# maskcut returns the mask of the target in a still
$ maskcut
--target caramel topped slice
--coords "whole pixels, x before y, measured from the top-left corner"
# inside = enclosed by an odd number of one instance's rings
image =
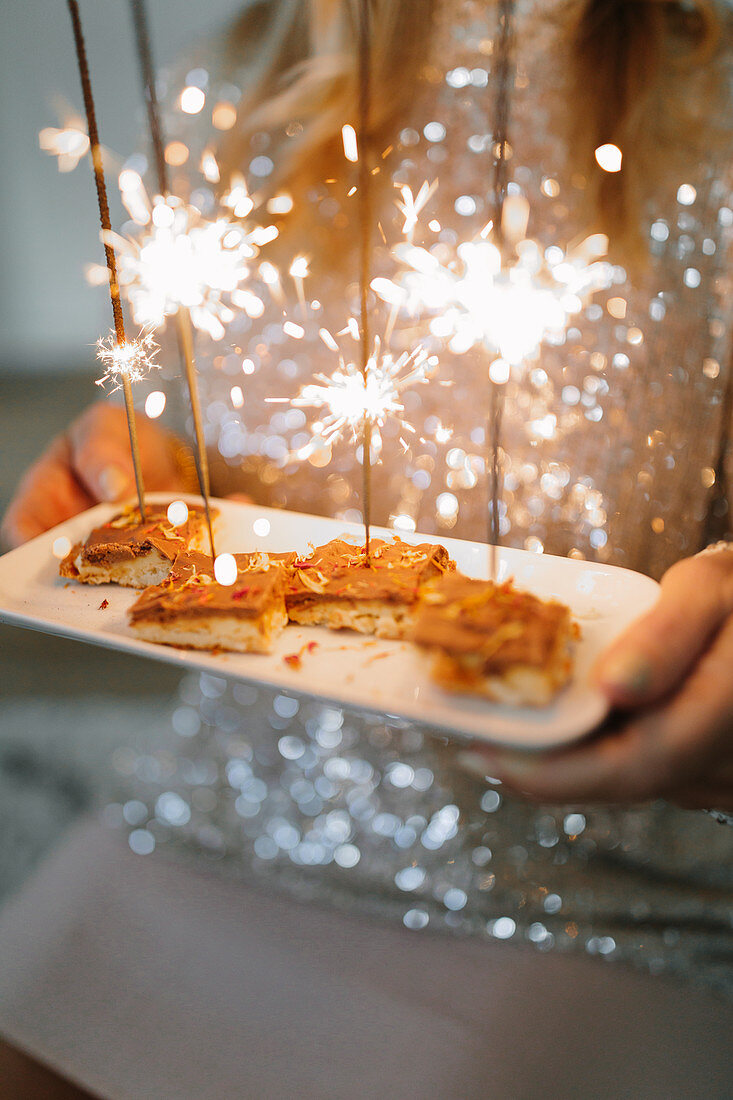
[[[181,551],[199,545],[203,540],[205,525],[204,508],[190,503],[185,523],[175,526],[168,520],[167,505],[148,505],[144,523],[137,507],[128,507],[107,522],[92,530],[85,542],[75,545],[60,566],[60,575],[93,584],[115,583],[133,587],[141,587],[159,582],[168,574],[172,562]]]
[[[284,567],[266,553],[234,554],[237,567],[237,575],[234,584],[223,586],[216,581],[211,557],[195,550],[179,554],[173,565],[169,578],[161,584],[146,589],[131,608],[130,615],[132,624],[143,619],[163,621],[171,620],[182,615],[195,618],[227,615],[241,618],[256,617],[271,604],[278,601],[282,602],[286,575]]]
[[[511,579],[501,584],[468,578],[456,573],[426,585],[421,594],[412,637],[414,641],[433,653],[433,678],[446,689],[482,694],[498,701],[522,705],[545,705],[569,678],[572,668],[571,643],[579,634],[567,606],[553,600],[544,600],[515,588]]]
[[[399,638],[404,636],[421,587],[425,582],[455,568],[444,547],[427,543],[414,546],[396,538],[392,541],[372,540],[368,561],[363,548],[338,538],[314,550],[308,558],[295,560],[286,590],[286,603],[290,619],[298,623],[328,626],[333,629],[351,629],[384,637]]]
[[[371,599],[400,602],[413,602],[417,597],[419,587],[432,577],[440,576],[455,567],[444,547],[427,543],[414,546],[396,538],[391,542],[372,540],[368,562],[363,548],[338,538],[318,548],[306,559],[295,559],[293,575],[287,590],[288,607],[320,599],[364,600]]]

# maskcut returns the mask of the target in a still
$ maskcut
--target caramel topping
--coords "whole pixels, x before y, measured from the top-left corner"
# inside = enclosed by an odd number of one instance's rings
[[[83,558],[90,563],[96,563],[132,560],[155,549],[163,556],[172,561],[200,529],[204,520],[204,511],[201,506],[190,504],[187,522],[175,528],[167,519],[167,506],[156,505],[148,506],[145,523],[141,522],[139,510],[130,506],[106,523],[92,530],[82,549]]]
[[[222,586],[215,581],[212,557],[196,551],[188,551],[178,555],[167,580],[144,591],[130,610],[131,622],[149,619],[169,621],[181,615],[189,617],[216,616],[258,617],[282,599],[286,569],[272,556],[260,553],[235,555],[237,574],[235,582],[230,586]]]
[[[412,603],[417,597],[419,586],[432,577],[439,576],[455,568],[443,546],[431,544],[412,546],[395,537],[393,542],[373,540],[370,547],[370,557],[368,562],[363,548],[338,538],[314,550],[308,558],[295,560],[293,576],[286,589],[286,601],[291,606],[323,598],[328,600],[381,599],[387,601]]]
[[[414,640],[419,644],[454,654],[474,654],[483,661],[485,671],[500,671],[517,664],[544,667],[550,663],[556,651],[559,638],[568,636],[573,631],[569,609],[559,602],[542,600],[532,594],[517,590],[511,580],[498,585],[493,582],[471,579],[457,573],[428,585],[422,592],[414,632]]]

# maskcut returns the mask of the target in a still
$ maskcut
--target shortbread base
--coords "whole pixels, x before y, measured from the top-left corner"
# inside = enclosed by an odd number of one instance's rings
[[[304,625],[323,625],[333,630],[348,629],[364,634],[372,634],[382,638],[403,639],[413,624],[413,614],[410,608],[403,604],[397,604],[379,600],[323,600],[313,604],[290,607],[288,613],[290,621]]]
[[[277,637],[288,622],[284,609],[277,607],[256,618],[244,618],[236,615],[196,616],[178,616],[172,621],[145,620],[133,622],[132,627],[138,637],[155,643],[194,649],[218,649],[241,652],[269,653]]]
[[[111,583],[126,587],[141,589],[162,583],[170,573],[172,562],[158,551],[153,549],[131,560],[99,564],[94,564],[84,561],[80,553],[74,563],[78,572],[77,580],[82,583],[97,585]]]
[[[549,704],[560,690],[569,680],[572,668],[572,662],[565,644],[562,653],[551,667],[542,669],[527,665],[517,665],[500,674],[485,674],[482,669],[480,658],[469,655],[456,658],[441,651],[434,655],[431,673],[433,681],[446,690],[453,692],[480,695],[498,703],[514,706],[540,707]]]

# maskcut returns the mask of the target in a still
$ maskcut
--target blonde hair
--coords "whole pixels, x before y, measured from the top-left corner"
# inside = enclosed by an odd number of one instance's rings
[[[714,118],[726,85],[713,61],[721,35],[722,16],[714,0],[568,0],[557,18],[567,46],[566,127],[570,168],[586,178],[586,222],[607,233],[617,251],[630,262],[644,255],[641,232],[642,211],[666,177],[690,163],[691,157],[709,155],[716,128]],[[340,135],[342,124],[355,119],[357,107],[357,0],[250,0],[230,31],[224,63],[248,73],[237,127],[221,145],[220,160],[225,169],[238,169],[248,158],[250,138],[259,130],[295,129],[269,186],[297,189],[344,171]],[[446,0],[371,0],[373,79],[371,128],[376,138],[389,139],[389,129],[406,116],[420,71],[427,65],[434,10]],[[612,175],[601,170],[595,159],[596,147],[611,142],[623,151],[623,170]]]
[[[256,131],[289,131],[289,138],[280,151],[269,187],[274,190],[297,183],[298,189],[343,171],[342,125],[356,122],[358,99],[357,33],[359,0],[250,0],[229,33],[223,68],[240,69],[244,63],[247,79],[238,115],[242,122],[219,147],[219,160],[224,170],[237,170],[248,159],[249,143]],[[433,12],[438,0],[420,0],[420,20],[415,19],[415,3],[398,0],[372,0],[371,27],[373,40],[370,127],[375,137],[389,131],[390,123],[406,114],[419,69],[426,62]]]
[[[709,159],[722,139],[724,80],[715,61],[723,23],[712,0],[698,0],[693,5],[666,0],[570,0],[565,15],[571,62],[567,87],[568,104],[583,106],[566,112],[569,158],[573,168],[585,177],[585,220],[605,233],[627,264],[640,265],[648,253],[641,230],[643,214],[651,199],[673,180],[679,181],[689,174],[690,164]],[[603,172],[596,161],[595,150],[607,143],[615,144],[624,154],[620,173]]]

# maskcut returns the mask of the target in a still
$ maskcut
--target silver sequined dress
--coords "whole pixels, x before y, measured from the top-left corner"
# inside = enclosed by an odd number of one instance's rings
[[[153,757],[118,756],[120,772],[135,779],[119,809],[140,852],[183,839],[198,855],[285,883],[298,893],[395,917],[411,929],[436,928],[534,944],[539,950],[577,950],[675,973],[733,993],[733,833],[706,816],[660,804],[624,810],[522,805],[495,785],[479,786],[454,768],[452,747],[400,721],[377,719],[205,675],[184,681],[172,721],[174,734]],[[724,533],[727,517],[725,477],[730,350],[732,197],[729,164],[692,164],[646,214],[653,270],[634,286],[621,266],[605,265],[602,288],[507,386],[505,411],[505,501],[501,534],[508,545],[617,563],[659,576],[668,565]],[[309,189],[310,219],[292,251],[312,258],[305,295],[320,306],[302,317],[293,281],[283,278],[286,314],[306,331],[299,340],[283,332],[283,301],[269,295],[261,318],[237,314],[221,344],[199,342],[199,363],[205,365],[207,434],[229,469],[257,472],[260,502],[358,519],[358,469],[351,444],[335,448],[328,465],[318,450],[311,461],[288,465],[284,456],[308,441],[307,411],[264,402],[264,397],[291,397],[316,373],[337,365],[317,334],[322,326],[338,332],[356,309],[355,198],[347,196],[352,178]],[[417,193],[423,180],[440,180],[422,216],[414,240],[447,256],[487,222],[495,25],[490,6],[475,0],[445,0],[410,114],[381,164],[382,173]],[[406,414],[417,430],[404,453],[398,425],[386,425],[376,482],[376,521],[425,532],[483,539],[486,531],[486,361],[480,352],[457,355],[424,323],[420,334],[441,363],[436,379],[405,394]],[[553,119],[553,27],[542,15],[552,6],[519,1],[517,13],[518,74],[511,113],[512,190],[530,199],[530,233],[547,263],[558,264],[577,231],[572,219],[583,180],[569,178]],[[217,102],[236,99],[237,89],[199,67],[188,79],[204,84],[208,100],[196,127],[173,106],[166,121],[169,136],[189,143],[191,158],[173,187],[191,186],[189,168],[218,135],[205,127]],[[245,172],[254,188],[272,172],[288,135],[257,134]],[[352,254],[336,273],[319,260],[316,242],[335,230]],[[380,219],[389,243],[398,239],[403,220],[389,191],[381,191]],[[408,346],[420,322],[403,317],[395,327],[393,346]],[[379,245],[374,273],[395,274],[388,250]],[[195,199],[205,207],[212,197],[199,186]]]

